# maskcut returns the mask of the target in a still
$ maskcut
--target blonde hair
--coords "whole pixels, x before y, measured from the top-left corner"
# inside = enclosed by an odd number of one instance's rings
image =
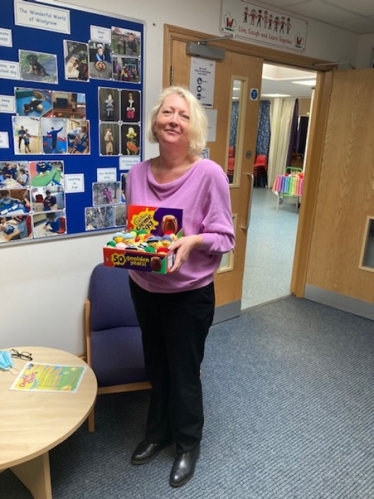
[[[165,99],[171,95],[176,94],[185,99],[189,107],[190,119],[190,125],[188,130],[189,148],[191,154],[196,155],[200,155],[205,147],[207,138],[208,122],[205,110],[199,101],[190,91],[187,87],[181,86],[171,86],[162,90],[162,91],[157,100],[155,105],[151,111],[148,121],[147,128],[147,136],[150,142],[157,143],[158,141],[157,137],[154,131],[156,120],[159,112],[164,103]]]

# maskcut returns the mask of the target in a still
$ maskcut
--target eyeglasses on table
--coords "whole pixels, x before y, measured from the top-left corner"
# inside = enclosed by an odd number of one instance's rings
[[[19,358],[19,359],[32,361],[33,360],[32,355],[30,352],[19,352],[18,350],[14,349],[10,349],[10,351],[11,357],[15,358]]]

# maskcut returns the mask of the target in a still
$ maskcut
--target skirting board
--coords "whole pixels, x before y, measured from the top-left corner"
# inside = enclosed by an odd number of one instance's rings
[[[369,319],[374,320],[374,303],[367,302],[333,292],[307,284],[305,288],[304,298],[354,314]]]
[[[213,323],[214,324],[221,322],[240,316],[241,312],[241,301],[235,301],[237,302],[232,302],[226,305],[224,305],[215,308]]]

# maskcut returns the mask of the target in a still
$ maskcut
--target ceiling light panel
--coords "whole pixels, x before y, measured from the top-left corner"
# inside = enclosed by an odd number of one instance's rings
[[[316,85],[316,81],[315,79],[313,80],[306,80],[292,81],[293,84],[297,84],[309,86],[314,86]]]

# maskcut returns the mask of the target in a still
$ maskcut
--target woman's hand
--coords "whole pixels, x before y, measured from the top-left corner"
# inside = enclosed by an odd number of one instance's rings
[[[170,270],[171,273],[177,271],[189,257],[190,253],[193,249],[197,249],[202,244],[203,240],[202,235],[192,235],[183,237],[175,241],[170,245],[169,249],[175,251],[175,261],[173,266]]]

